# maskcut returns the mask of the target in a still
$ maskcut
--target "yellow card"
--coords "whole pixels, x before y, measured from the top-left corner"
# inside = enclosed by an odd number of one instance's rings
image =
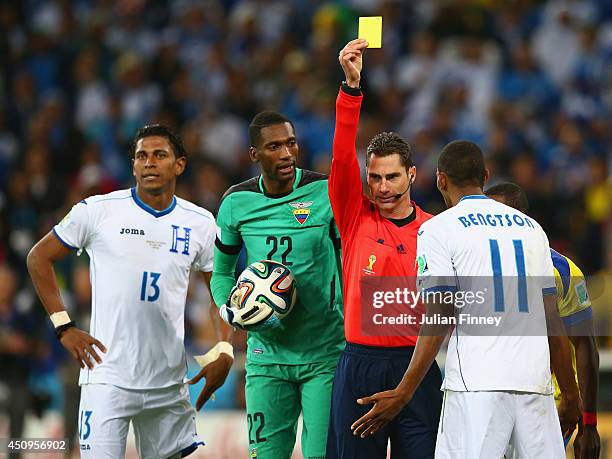
[[[382,48],[382,16],[373,16],[371,17],[359,17],[359,21],[358,38],[365,39],[369,42],[368,48]]]

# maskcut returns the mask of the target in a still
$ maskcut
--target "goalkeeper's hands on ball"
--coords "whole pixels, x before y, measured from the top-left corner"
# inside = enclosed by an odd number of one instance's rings
[[[232,327],[247,330],[258,331],[275,328],[279,325],[280,321],[274,316],[272,307],[264,303],[255,301],[249,302],[246,306],[240,307],[244,291],[235,285],[231,292],[228,302],[220,308],[219,313],[222,319]]]

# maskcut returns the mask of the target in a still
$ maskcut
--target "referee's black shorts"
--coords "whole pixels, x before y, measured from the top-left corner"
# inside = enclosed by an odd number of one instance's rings
[[[395,388],[401,380],[407,368],[415,347],[390,348],[369,346],[348,343],[338,362],[333,383],[330,424],[327,443],[326,459],[386,459],[388,440],[391,440],[391,459],[402,459],[433,458],[442,403],[441,374],[437,362],[433,364],[415,393],[411,401],[392,422],[375,434],[363,439],[353,435],[350,428],[351,424],[370,410],[373,405],[358,405],[356,399],[378,392]]]

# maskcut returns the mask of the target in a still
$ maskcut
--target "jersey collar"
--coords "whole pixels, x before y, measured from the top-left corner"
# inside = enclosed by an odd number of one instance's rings
[[[460,202],[464,200],[479,199],[492,199],[487,196],[483,194],[479,194],[481,195],[467,195],[462,197],[459,201]]]
[[[302,169],[296,167],[294,182],[291,191],[284,193],[276,195],[267,194],[264,188],[263,181],[263,177],[264,176],[260,175],[258,181],[258,187],[261,193],[270,198],[279,198],[287,196],[293,192],[297,188],[300,181],[302,177]]]
[[[173,196],[172,202],[166,209],[159,211],[151,207],[142,201],[137,194],[135,186],[131,190],[131,194],[134,201],[138,206],[148,213],[152,215],[157,218],[161,217],[170,213],[176,207],[177,201],[175,196]]]

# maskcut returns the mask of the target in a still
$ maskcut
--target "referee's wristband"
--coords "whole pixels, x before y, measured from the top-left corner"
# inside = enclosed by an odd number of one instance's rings
[[[61,338],[64,332],[70,328],[75,327],[76,327],[75,321],[71,321],[67,323],[59,326],[60,327],[56,327],[55,332],[58,339],[59,340],[61,340]]]
[[[348,85],[347,81],[343,81],[341,85],[341,90],[346,93],[353,96],[361,96],[362,92],[360,87],[354,88]]]
[[[583,424],[585,425],[589,425],[596,426],[597,424],[597,414],[593,412],[583,412]]]

